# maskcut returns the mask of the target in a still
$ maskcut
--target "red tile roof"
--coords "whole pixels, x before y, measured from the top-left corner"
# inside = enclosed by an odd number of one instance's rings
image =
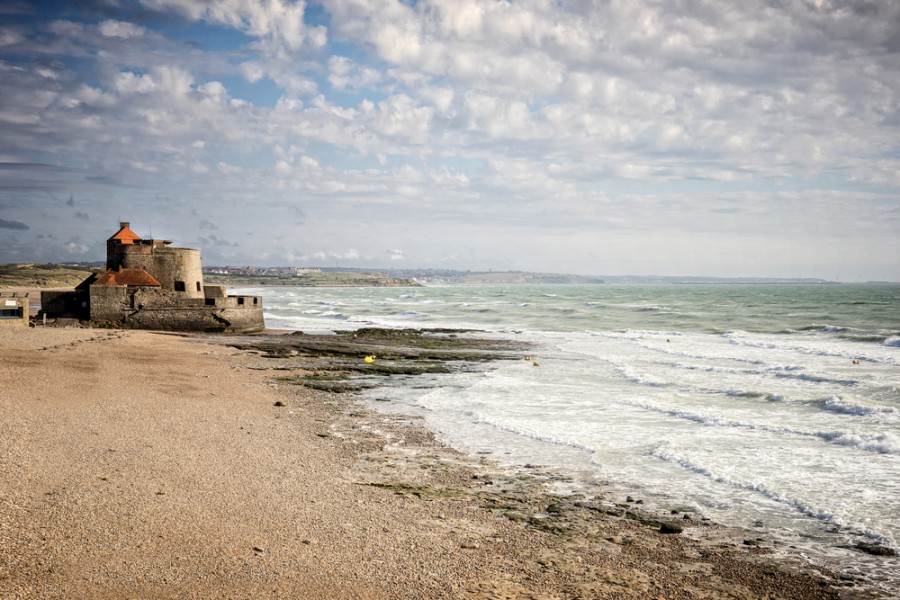
[[[141,241],[142,238],[132,231],[127,224],[122,226],[119,231],[106,241],[117,241],[123,244],[131,244],[137,241]]]
[[[112,269],[108,270],[95,281],[94,284],[105,285],[147,286],[161,287],[161,285],[153,276],[143,269],[139,268],[123,268],[117,271]]]

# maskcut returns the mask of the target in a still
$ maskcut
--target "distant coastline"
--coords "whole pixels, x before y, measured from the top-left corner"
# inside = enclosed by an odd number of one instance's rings
[[[213,267],[203,268],[204,279],[208,284],[249,287],[413,287],[425,285],[520,285],[565,284],[586,285],[598,284],[747,285],[838,285],[842,282],[816,278],[732,277],[632,275],[598,276],[520,271],[481,271],[438,269],[377,269],[326,267]],[[101,263],[75,263],[59,264],[19,263],[0,265],[0,287],[58,288],[73,287],[92,274],[103,271]],[[865,281],[853,285],[900,285],[890,281]]]

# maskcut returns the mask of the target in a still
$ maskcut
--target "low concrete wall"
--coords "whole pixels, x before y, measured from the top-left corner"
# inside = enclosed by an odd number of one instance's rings
[[[28,293],[8,292],[0,293],[0,327],[20,327],[27,328],[29,325],[30,302]]]

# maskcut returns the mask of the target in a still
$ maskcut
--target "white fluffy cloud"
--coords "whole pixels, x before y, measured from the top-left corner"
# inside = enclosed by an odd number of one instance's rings
[[[81,214],[137,213],[131,220],[172,215],[186,243],[194,233],[190,226],[216,210],[222,238],[245,242],[211,250],[250,262],[297,258],[429,265],[454,255],[462,268],[496,261],[515,268],[547,269],[555,265],[590,273],[613,260],[685,273],[716,270],[709,256],[722,258],[719,270],[763,276],[781,260],[801,265],[822,256],[821,276],[897,273],[900,174],[900,79],[897,75],[899,5],[793,1],[704,4],[639,1],[459,0],[324,0],[320,3],[286,0],[139,0],[141,11],[86,10],[79,15],[56,9],[0,26],[0,122],[8,170],[0,169],[0,210],[32,228],[16,233],[22,244],[37,235],[55,195],[82,197],[98,206]],[[252,230],[267,231],[279,244],[255,253]],[[509,251],[527,239],[529,253]],[[458,251],[463,238],[472,250]]]

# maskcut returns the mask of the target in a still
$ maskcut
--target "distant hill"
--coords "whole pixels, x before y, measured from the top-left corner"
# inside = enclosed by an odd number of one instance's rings
[[[464,285],[553,284],[826,284],[837,282],[814,278],[748,278],[645,276],[607,276],[599,277],[565,274],[512,271],[466,271],[442,269],[404,269],[382,270],[350,268],[246,267],[207,267],[203,270],[205,283],[245,287],[268,286],[329,287],[396,287],[449,284]],[[0,264],[0,287],[26,287],[35,288],[74,287],[93,272],[103,272],[104,263],[63,264]]]
[[[392,272],[392,274],[401,274],[428,283],[446,283],[479,285],[494,284],[604,284],[604,278],[566,274],[544,273],[537,273],[518,271],[494,271],[482,272],[460,271],[436,271],[425,270],[421,271],[412,271]]]
[[[377,272],[325,272],[314,270],[298,273],[270,274],[230,273],[221,273],[213,272],[222,268],[212,268],[204,271],[204,283],[247,287],[264,286],[330,287],[398,287],[417,286],[421,284],[413,280],[393,277]]]
[[[494,271],[482,272],[430,269],[389,270],[392,276],[414,278],[424,283],[467,284],[643,284],[827,284],[836,282],[814,278],[764,278],[736,277],[732,278],[693,276],[587,276],[567,274],[524,272],[520,271]]]
[[[53,264],[42,264],[27,263],[23,264],[0,264],[0,287],[51,288],[70,288],[76,286],[93,273],[90,267]]]

